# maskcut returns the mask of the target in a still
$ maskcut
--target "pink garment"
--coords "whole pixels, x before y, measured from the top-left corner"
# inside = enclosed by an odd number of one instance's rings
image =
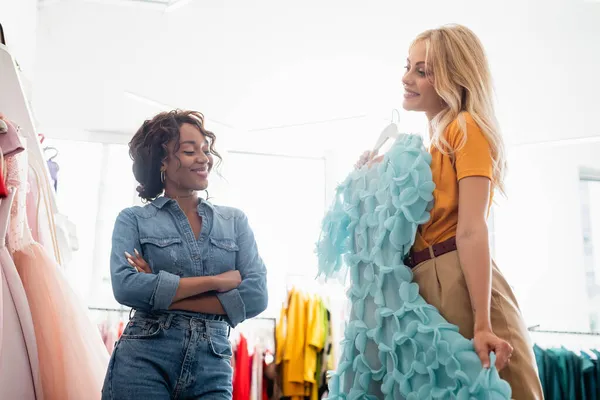
[[[0,148],[2,152],[5,157],[19,153],[24,150],[23,143],[13,123],[5,120],[5,121],[9,130],[5,133],[0,133]]]
[[[0,265],[0,399],[30,399],[43,400],[43,395],[39,372],[38,358],[34,327],[26,295],[15,266],[4,243],[10,211],[15,192],[13,189],[6,199],[1,200],[0,205]]]
[[[38,211],[38,200],[40,200],[38,190],[38,186],[36,183],[35,173],[33,170],[29,170],[28,179],[30,189],[27,193],[26,202],[26,207],[28,223],[30,227],[32,236],[34,240],[43,245],[44,245],[43,238],[40,238],[39,230]]]
[[[26,209],[28,224],[30,228],[33,240],[41,244],[46,250],[50,254],[58,261],[52,231],[48,214],[48,210],[41,196],[42,195],[39,181],[34,170],[31,167],[28,172],[28,178],[29,188],[26,199]]]
[[[11,220],[8,235],[8,246],[23,284],[31,310],[37,344],[43,394],[46,399],[76,400],[85,399],[100,399],[102,386],[108,363],[109,356],[97,328],[88,317],[87,309],[72,290],[55,260],[40,244],[34,241],[29,230],[25,208],[28,169],[27,151],[6,158],[8,173],[7,186],[17,189],[11,212]]]

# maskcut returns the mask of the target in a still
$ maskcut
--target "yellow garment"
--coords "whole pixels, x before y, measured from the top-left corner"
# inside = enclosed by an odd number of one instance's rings
[[[289,297],[286,319],[287,325],[285,343],[283,346],[283,365],[282,394],[286,397],[299,396],[303,397],[309,395],[304,379],[304,363],[298,361],[304,359],[305,347],[305,335],[307,323],[306,319],[307,315],[306,309],[307,299],[303,294],[295,290],[291,290]]]
[[[317,369],[317,357],[324,347],[330,328],[327,323],[327,311],[321,299],[316,296],[309,296],[293,288],[288,294],[287,307],[282,307],[275,332],[277,344],[275,360],[281,372],[281,378],[282,396],[288,397],[292,400],[304,400],[307,396],[312,400],[318,400],[318,386],[316,376],[321,373]]]
[[[316,379],[317,358],[318,354],[324,347],[324,329],[321,302],[320,298],[312,297],[307,304],[308,320],[308,328],[306,332],[305,354],[304,363],[304,381],[310,384],[311,390],[310,396],[312,400],[318,400],[318,387]]]
[[[275,361],[276,365],[280,365],[283,361],[284,347],[285,349],[287,334],[286,336],[287,319],[287,315],[288,307],[282,307],[278,323],[276,325],[275,332],[276,344],[276,348]]]
[[[330,317],[328,323],[328,335],[330,339],[330,350],[329,355],[327,359],[327,371],[333,371],[337,368],[336,348],[336,340],[334,340],[333,316],[333,315],[330,311]]]

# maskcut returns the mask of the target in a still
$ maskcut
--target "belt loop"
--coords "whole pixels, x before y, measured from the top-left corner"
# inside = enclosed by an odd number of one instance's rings
[[[129,312],[129,320],[131,320],[133,316],[134,316],[136,312],[134,308],[131,308]]]
[[[163,329],[167,330],[170,328],[172,321],[174,317],[174,314],[170,313],[168,313],[164,319],[163,324]]]
[[[429,246],[428,248],[431,259],[435,259],[435,254],[434,250],[432,246]]]

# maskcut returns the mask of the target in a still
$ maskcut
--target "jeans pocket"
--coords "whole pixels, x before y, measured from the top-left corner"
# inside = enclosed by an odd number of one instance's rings
[[[213,354],[215,356],[219,358],[230,360],[233,354],[231,344],[226,336],[218,335],[212,335],[208,337],[209,341],[209,348]]]
[[[163,330],[162,324],[158,321],[148,321],[144,320],[138,321],[134,320],[130,321],[124,331],[121,337],[121,340],[142,339],[148,339],[156,337],[160,334]]]

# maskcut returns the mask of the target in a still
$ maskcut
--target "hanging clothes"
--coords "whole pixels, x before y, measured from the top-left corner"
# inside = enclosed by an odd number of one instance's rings
[[[26,211],[27,175],[28,170],[27,151],[6,158],[8,173],[7,186],[16,190],[8,235],[8,246],[25,290],[32,314],[35,332],[44,398],[69,400],[88,399],[99,399],[108,363],[109,356],[97,328],[92,323],[85,308],[72,290],[57,263],[40,244],[34,241],[29,230]]]
[[[233,382],[233,400],[247,400],[250,398],[251,378],[251,360],[248,351],[248,346],[246,338],[242,335],[240,335],[240,339],[235,354],[235,362]]]
[[[6,199],[0,200],[0,254],[0,399],[35,399],[40,400],[44,398],[41,383],[36,340],[33,322],[25,291],[13,261],[5,245],[5,241],[10,213],[15,192],[13,189]]]
[[[59,167],[58,163],[57,163],[51,159],[50,158],[47,162],[48,167],[52,181],[52,184],[55,191],[57,191],[58,173],[60,168]]]
[[[276,327],[277,349],[275,361],[278,367],[279,377],[282,384],[281,393],[284,398],[294,400],[316,400],[320,398],[319,389],[323,381],[322,377],[323,365],[327,366],[329,362],[328,354],[324,354],[325,346],[331,333],[327,320],[328,312],[321,297],[311,294],[306,294],[294,288],[289,292],[287,305],[282,308],[280,317]]]
[[[577,400],[600,400],[600,354],[597,350],[583,351],[576,353],[563,347],[544,349],[538,345],[533,346],[545,400],[579,399]]]
[[[0,121],[0,146],[2,153],[2,170],[4,170],[4,157],[22,152],[24,148],[21,142],[14,124],[1,118]],[[8,195],[4,174],[0,178],[0,198],[6,198]]]

